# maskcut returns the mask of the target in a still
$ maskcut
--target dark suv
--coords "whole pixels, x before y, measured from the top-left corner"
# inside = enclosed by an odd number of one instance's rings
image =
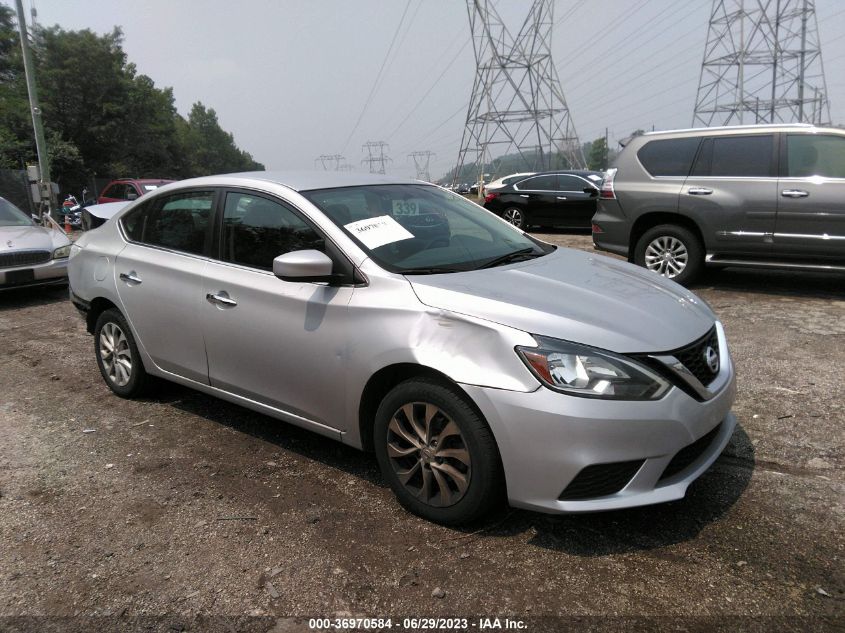
[[[800,124],[696,129],[645,134],[629,141],[606,176],[592,228],[596,248],[627,256],[629,260],[682,283],[691,281],[706,265],[768,267],[845,271],[845,130]]]

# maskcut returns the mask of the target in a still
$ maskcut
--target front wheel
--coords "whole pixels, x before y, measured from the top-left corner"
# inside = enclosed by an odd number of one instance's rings
[[[452,387],[433,380],[420,378],[404,381],[387,394],[377,411],[374,430],[375,450],[382,474],[402,505],[410,511],[428,520],[447,525],[465,524],[478,520],[495,508],[503,498],[504,487],[502,469],[497,447],[490,429],[466,399]]]
[[[635,247],[634,258],[635,263],[681,284],[687,284],[699,275],[704,265],[704,249],[698,237],[691,230],[677,225],[668,224],[651,227],[639,239]]]

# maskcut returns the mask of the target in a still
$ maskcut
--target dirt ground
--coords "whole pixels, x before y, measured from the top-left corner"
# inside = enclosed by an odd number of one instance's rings
[[[691,630],[818,630],[845,627],[845,568],[843,564],[845,304],[845,276],[727,270],[710,273],[695,287],[724,321],[738,370],[737,430],[725,453],[681,501],[644,509],[562,517],[504,510],[485,525],[462,531],[433,525],[404,512],[382,482],[373,458],[324,438],[181,387],[166,385],[150,399],[129,402],[111,395],[95,366],[92,341],[63,289],[20,290],[0,296],[0,630],[308,630],[308,617],[393,617],[394,629],[404,616],[470,617],[469,631],[483,627],[479,617],[513,616],[531,630],[669,625]],[[544,239],[591,250],[590,236],[555,233]]]

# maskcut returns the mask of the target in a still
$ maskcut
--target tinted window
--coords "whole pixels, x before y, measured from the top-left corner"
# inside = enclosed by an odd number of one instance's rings
[[[547,191],[553,191],[557,189],[557,177],[554,175],[547,175],[545,176],[541,176],[529,178],[516,184],[517,189],[522,190]]]
[[[143,206],[126,216],[122,221],[125,230],[130,239],[147,244],[195,254],[202,254],[209,230],[213,191],[181,193],[163,197]]]
[[[590,187],[590,184],[584,180],[575,176],[567,175],[559,175],[559,191],[581,192],[586,188]]]
[[[787,177],[801,177],[818,176],[834,178],[845,178],[845,137],[826,135],[788,135],[787,140],[788,163],[787,172]]]
[[[114,184],[105,191],[104,197],[119,199],[125,199],[125,185],[121,184]]]
[[[325,243],[318,233],[290,208],[280,203],[248,193],[231,192],[226,195],[223,223],[223,245],[222,259],[247,266],[268,270],[272,270],[272,263],[277,256],[292,251],[310,249],[325,250]]]
[[[649,142],[638,151],[638,158],[648,172],[653,176],[688,176],[700,140],[699,136],[690,138],[655,140]]]
[[[716,137],[712,139],[712,154],[710,176],[735,177],[764,177],[772,175],[772,161],[773,135],[756,135],[754,136],[728,137]]]

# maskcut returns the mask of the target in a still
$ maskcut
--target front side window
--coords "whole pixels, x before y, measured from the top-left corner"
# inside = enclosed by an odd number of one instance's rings
[[[845,178],[845,137],[830,135],[813,135],[809,134],[795,135],[789,134],[787,138],[787,177],[805,177],[818,176],[832,178]]]
[[[117,183],[108,188],[104,196],[105,197],[117,199],[125,199],[125,194],[126,186],[123,184]]]
[[[557,190],[557,177],[554,175],[546,175],[529,178],[519,182],[516,186],[517,189],[524,191],[552,191]]]
[[[654,140],[647,143],[638,151],[637,155],[641,163],[651,176],[688,176],[701,137],[689,137],[687,138]]]
[[[461,196],[430,185],[373,185],[301,192],[328,217],[354,239],[373,260],[388,271],[408,274],[430,274],[470,270],[544,255],[554,249],[527,236]]]
[[[325,240],[291,208],[279,202],[250,193],[242,192],[229,192],[226,196],[223,223],[221,256],[223,260],[263,270],[272,270],[273,261],[277,256],[291,251],[313,249],[325,251]]]
[[[145,244],[193,254],[203,254],[209,233],[211,210],[214,195],[213,191],[191,191],[164,196],[134,210],[122,219],[123,226],[129,239]]]

